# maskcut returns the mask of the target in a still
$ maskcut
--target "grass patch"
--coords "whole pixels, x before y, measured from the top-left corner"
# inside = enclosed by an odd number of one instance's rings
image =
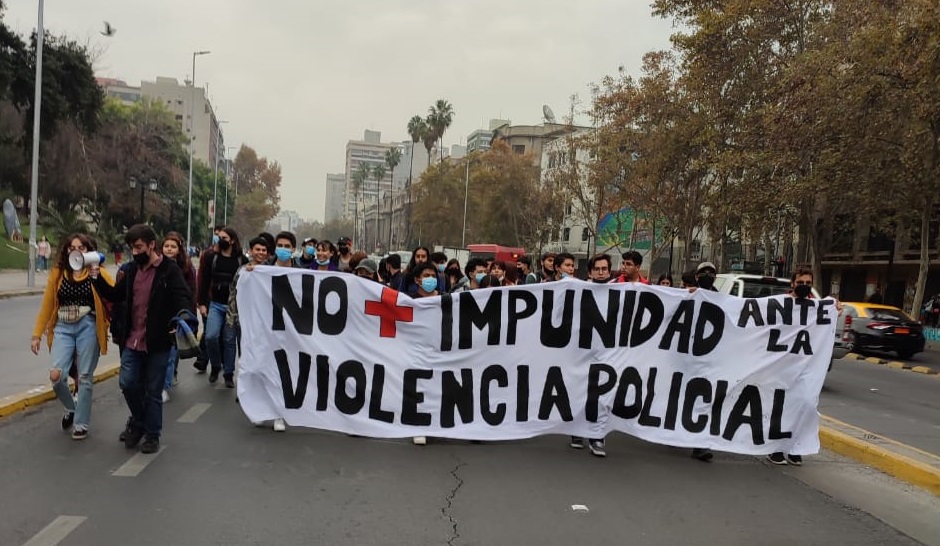
[[[4,234],[0,230],[0,269],[27,269],[29,264],[28,243],[15,243],[6,238]]]

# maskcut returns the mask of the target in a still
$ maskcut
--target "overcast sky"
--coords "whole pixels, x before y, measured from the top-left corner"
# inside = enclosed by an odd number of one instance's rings
[[[95,67],[97,75],[122,79],[132,85],[164,75],[183,80],[191,71],[192,51],[207,49],[213,53],[197,58],[196,81],[200,87],[208,83],[209,94],[219,118],[230,122],[223,126],[227,146],[246,144],[283,165],[282,208],[294,210],[307,219],[323,219],[326,173],[344,171],[346,140],[361,139],[364,128],[382,131],[382,141],[407,141],[406,123],[413,114],[423,115],[437,98],[445,98],[454,105],[455,117],[444,144],[463,143],[470,132],[485,126],[490,118],[507,118],[518,124],[540,124],[543,104],[550,104],[560,121],[566,114],[571,93],[589,101],[588,84],[617,73],[618,65],[637,75],[643,53],[668,47],[672,23],[650,16],[649,0],[217,0],[45,0],[45,27],[102,48]],[[6,24],[26,35],[36,26],[38,0],[7,0]],[[106,19],[118,30],[109,40],[98,33]]]

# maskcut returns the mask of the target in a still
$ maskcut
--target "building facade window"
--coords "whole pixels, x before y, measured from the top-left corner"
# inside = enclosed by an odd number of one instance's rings
[[[564,242],[568,242],[570,241],[571,229],[567,227],[564,227],[562,231],[562,241]]]

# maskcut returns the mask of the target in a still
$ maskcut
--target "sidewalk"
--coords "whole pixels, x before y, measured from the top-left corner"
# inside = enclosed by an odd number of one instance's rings
[[[36,272],[35,287],[29,287],[27,283],[28,278],[28,274],[26,270],[0,270],[0,299],[5,299],[14,297],[38,295],[42,294],[48,280],[48,273],[44,272]],[[106,264],[105,267],[113,276],[118,268],[113,264]]]

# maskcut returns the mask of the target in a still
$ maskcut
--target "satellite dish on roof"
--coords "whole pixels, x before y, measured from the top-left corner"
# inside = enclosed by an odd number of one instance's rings
[[[543,106],[543,113],[544,121],[548,123],[556,123],[556,119],[554,114],[551,108],[547,104]]]

